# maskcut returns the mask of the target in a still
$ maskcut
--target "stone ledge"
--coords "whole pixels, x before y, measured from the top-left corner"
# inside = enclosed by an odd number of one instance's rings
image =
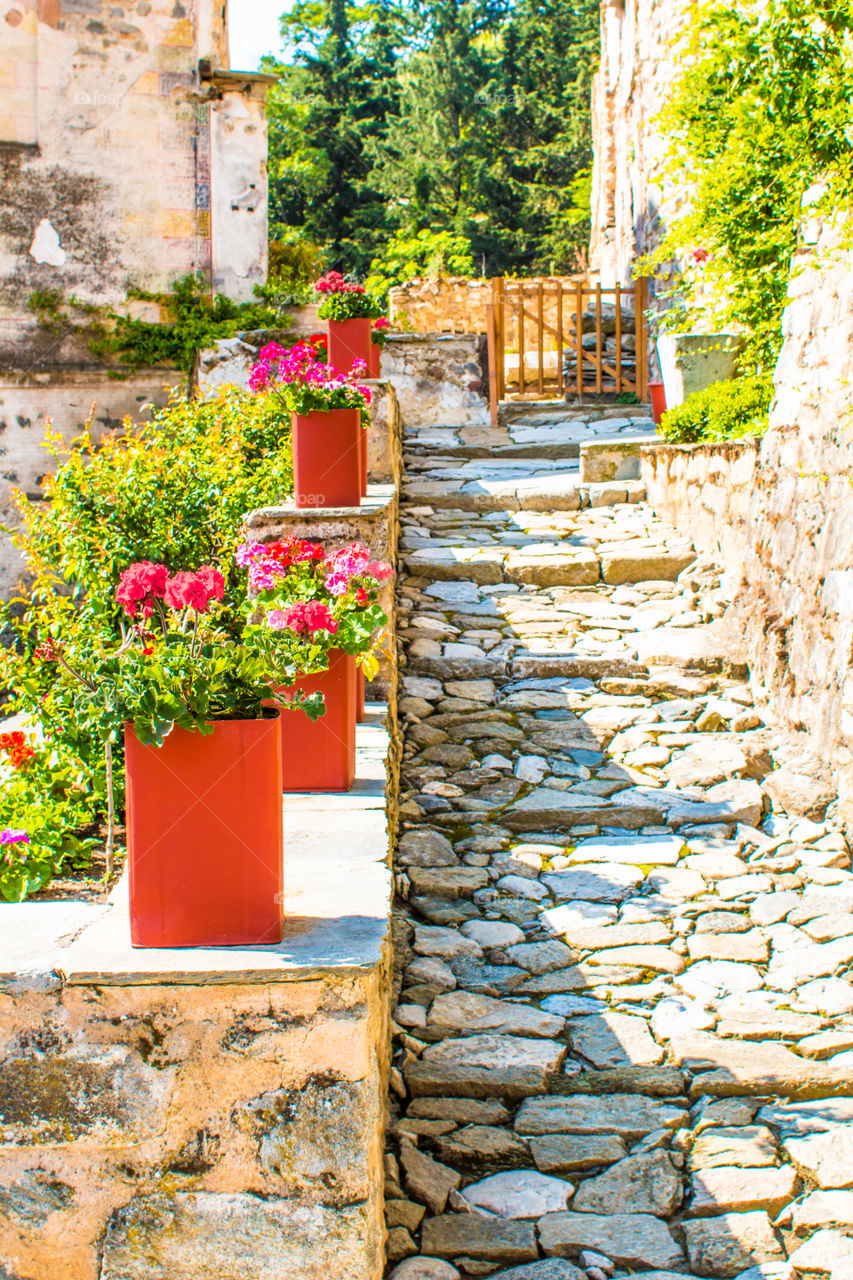
[[[0,905],[0,991],[49,990],[65,985],[97,986],[241,984],[291,982],[364,972],[382,964],[389,924],[391,890],[385,788],[389,737],[382,725],[384,706],[370,703],[368,720],[357,728],[357,782],[348,794],[289,794],[285,806],[285,934],[281,945],[238,948],[147,949],[130,946],[126,878],[117,886],[112,903],[36,902]]]

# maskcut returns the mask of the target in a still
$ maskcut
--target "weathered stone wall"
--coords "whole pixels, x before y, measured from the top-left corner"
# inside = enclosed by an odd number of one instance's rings
[[[0,995],[0,1274],[42,1280],[213,1280],[225,1273],[267,1280],[377,1280],[382,1271],[381,1148],[384,1067],[376,1051],[386,1040],[384,975],[378,970],[367,976],[325,981],[216,986],[67,986],[55,991]]]
[[[393,385],[404,427],[427,425],[483,425],[489,422],[486,340],[484,335],[416,334],[393,334],[386,340],[381,353],[381,381]],[[204,391],[226,384],[247,386],[251,366],[256,362],[258,349],[274,338],[286,342],[292,335],[271,331],[258,331],[219,341],[211,348],[199,353],[193,383]]]
[[[492,297],[492,280],[485,278],[451,277],[417,278],[389,290],[389,317],[398,327],[414,333],[455,333],[478,334],[487,332],[486,308]],[[550,296],[546,294],[544,305],[545,322],[556,328],[556,310],[555,291],[552,284]],[[534,303],[536,296],[536,283],[530,280],[525,287],[526,299]],[[572,289],[575,277],[550,277],[553,282],[559,279],[568,292]]]
[[[36,324],[27,301],[36,290],[56,290],[96,305],[120,305],[131,285],[157,291],[188,271],[216,272],[233,296],[248,297],[266,269],[266,77],[223,77],[216,69],[227,65],[226,5],[209,0],[108,5],[104,0],[13,0],[2,29],[13,37],[9,64],[13,75],[0,83],[0,274],[4,283],[0,305],[0,366],[29,367]],[[200,59],[213,69],[202,78]]]
[[[853,254],[831,226],[811,224],[794,264],[784,324],[785,341],[775,372],[776,393],[768,432],[759,445],[735,442],[714,446],[648,446],[643,449],[643,469],[651,502],[705,549],[720,548],[729,573],[742,584],[732,617],[745,631],[755,687],[788,730],[807,734],[803,749],[833,767],[847,821],[853,821],[853,440],[850,387],[853,380]]]
[[[601,60],[593,90],[593,129],[594,151],[590,267],[604,285],[629,282],[634,259],[655,247],[659,240],[661,220],[676,194],[663,188],[659,167],[665,148],[656,118],[665,100],[677,65],[673,49],[683,28],[688,7],[686,0],[603,0],[601,8]]]
[[[19,522],[12,494],[15,488],[32,497],[41,496],[40,481],[56,468],[54,458],[44,447],[47,425],[67,442],[81,434],[88,417],[92,417],[92,435],[97,442],[108,429],[119,427],[126,416],[136,423],[146,419],[150,406],[166,404],[170,388],[185,382],[185,376],[173,370],[138,371],[124,380],[110,379],[104,371],[67,370],[21,375],[0,375],[0,521],[13,526]],[[7,534],[0,535],[0,594],[6,595],[16,585],[24,564]]]

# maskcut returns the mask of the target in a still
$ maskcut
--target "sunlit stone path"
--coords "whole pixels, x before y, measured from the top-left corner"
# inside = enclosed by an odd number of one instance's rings
[[[547,420],[497,431],[419,431],[407,435],[398,608],[405,740],[397,876],[395,1055],[386,1169],[389,1272],[398,1280],[444,1280],[492,1275],[502,1280],[606,1280],[640,1273],[648,1280],[693,1276],[760,1278],[853,1277],[853,1241],[835,1228],[853,1224],[853,874],[818,763],[787,747],[753,704],[737,642],[721,621],[729,598],[715,565],[698,561],[688,540],[652,516],[638,479],[584,486],[575,459],[578,439],[649,431],[648,422]]]

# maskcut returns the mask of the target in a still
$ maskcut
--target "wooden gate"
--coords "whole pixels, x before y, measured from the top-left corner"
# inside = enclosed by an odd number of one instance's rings
[[[569,283],[557,278],[513,279],[498,277],[491,280],[491,301],[486,311],[489,348],[490,394],[493,421],[497,421],[497,404],[502,400],[511,397],[563,398],[567,395],[633,394],[643,403],[648,393],[647,281],[640,277],[633,286],[605,288],[598,284],[590,286],[580,279]]]

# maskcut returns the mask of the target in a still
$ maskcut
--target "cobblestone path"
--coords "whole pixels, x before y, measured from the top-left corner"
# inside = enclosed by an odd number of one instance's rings
[[[640,1273],[646,1279],[853,1277],[853,1146],[853,878],[848,851],[815,763],[782,742],[753,705],[742,660],[717,622],[728,601],[718,571],[644,506],[639,481],[583,487],[569,458],[579,424],[539,425],[511,433],[418,431],[407,435],[399,605],[405,742],[397,879],[397,997],[386,1191],[390,1270],[396,1280],[444,1280],[491,1275],[500,1280],[605,1280]]]

